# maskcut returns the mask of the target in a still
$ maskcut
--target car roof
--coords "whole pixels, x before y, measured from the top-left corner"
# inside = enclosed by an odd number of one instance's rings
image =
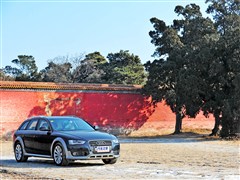
[[[60,119],[73,118],[79,118],[75,116],[33,116],[28,119],[31,119],[39,118],[48,119]]]

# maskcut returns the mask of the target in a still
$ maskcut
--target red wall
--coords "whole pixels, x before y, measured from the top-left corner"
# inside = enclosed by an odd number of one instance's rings
[[[106,130],[113,131],[117,134],[125,134],[131,131],[148,133],[155,132],[161,133],[165,130],[174,131],[175,120],[175,116],[171,111],[168,106],[164,105],[164,103],[159,103],[157,107],[155,108],[150,104],[148,100],[138,93],[134,93],[101,91],[56,91],[38,90],[40,91],[32,90],[15,90],[0,89],[0,117],[1,119],[0,134],[5,135],[13,132],[18,127],[20,123],[28,117],[39,115],[75,115],[83,118],[94,125],[98,125]],[[200,115],[195,119],[184,119],[183,123],[183,127],[188,128],[198,128],[209,129],[213,128],[214,123],[212,118],[206,119],[204,116]]]

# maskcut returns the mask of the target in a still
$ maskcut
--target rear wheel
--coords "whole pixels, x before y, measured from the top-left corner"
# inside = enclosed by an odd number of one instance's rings
[[[18,142],[15,144],[14,155],[15,153],[15,158],[17,162],[26,162],[28,158],[27,156],[24,156],[23,150],[22,146],[20,142]]]
[[[102,159],[102,161],[106,164],[115,164],[117,162],[117,158],[112,158],[114,159]]]
[[[65,166],[69,164],[68,160],[66,158],[66,154],[61,143],[58,143],[54,146],[53,151],[53,158],[56,165],[61,166]]]

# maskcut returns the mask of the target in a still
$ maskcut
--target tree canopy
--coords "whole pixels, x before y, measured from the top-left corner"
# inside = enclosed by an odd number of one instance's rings
[[[7,66],[1,70],[1,79],[4,80],[29,81],[59,82],[68,83],[101,83],[124,84],[143,84],[146,78],[144,67],[139,57],[126,51],[121,50],[117,53],[108,53],[107,59],[99,52],[95,52],[87,54],[84,58],[82,53],[80,56],[71,57],[65,56],[59,56],[48,61],[48,66],[38,72],[38,70],[33,56],[20,55],[18,59],[12,61],[12,63],[17,64],[19,68]]]
[[[55,63],[51,61],[50,61],[45,69],[41,71],[42,77],[42,81],[47,82],[54,82],[58,83],[62,82],[63,83],[67,83],[72,82],[71,68],[71,63],[67,63],[67,62],[60,64]]]
[[[121,84],[143,84],[145,80],[146,75],[145,74],[144,67],[141,63],[141,61],[139,57],[133,54],[131,54],[127,51],[120,50],[120,52],[116,53],[109,53],[107,57],[109,62],[106,69],[106,74],[105,79],[106,79],[108,83]]]
[[[38,69],[36,65],[35,60],[33,56],[21,55],[20,56],[19,54],[18,59],[11,60],[14,65],[18,67],[6,66],[3,71],[7,75],[8,75],[12,77],[17,81],[39,81],[39,78]]]
[[[105,72],[105,68],[104,68],[107,63],[107,61],[104,56],[101,55],[100,52],[93,52],[95,53],[90,53],[85,56],[85,59],[83,59],[73,72],[73,82],[82,83],[105,83],[104,77],[106,73]]]

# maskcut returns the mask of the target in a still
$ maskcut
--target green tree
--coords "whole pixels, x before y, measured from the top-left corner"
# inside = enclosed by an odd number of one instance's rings
[[[151,21],[154,25],[155,31],[151,31],[152,42],[156,47],[155,55],[161,59],[146,63],[146,68],[149,73],[148,81],[144,89],[144,93],[151,95],[156,102],[163,100],[171,107],[172,111],[176,113],[176,124],[175,133],[181,132],[181,118],[185,116],[195,117],[201,109],[207,117],[208,113],[213,113],[215,118],[215,125],[212,134],[216,134],[221,123],[222,127],[222,136],[227,136],[240,130],[239,103],[239,73],[240,69],[239,54],[239,23],[239,1],[221,1],[209,0],[210,4],[208,12],[213,14],[215,22],[208,18],[203,18],[198,6],[194,4],[187,5],[185,8],[181,6],[176,6],[175,12],[183,17],[183,19],[173,21],[173,25],[167,27],[164,22],[153,17]]]
[[[4,69],[0,69],[0,81],[12,81],[16,80],[12,77],[8,75],[6,75],[6,72],[5,74]]]
[[[167,26],[164,21],[154,18],[150,20],[155,30],[150,32],[149,34],[152,39],[152,43],[157,47],[154,53],[154,57],[159,57],[159,60],[155,60],[154,62],[147,62],[145,65],[146,69],[149,73],[148,80],[144,88],[144,94],[152,96],[154,102],[165,100],[172,110],[176,115],[175,133],[180,133],[182,126],[182,119],[187,115],[193,117],[199,112],[202,104],[201,98],[199,95],[199,88],[200,84],[197,84],[200,75],[194,72],[194,66],[193,55],[202,48],[200,46],[204,41],[209,39],[208,34],[214,32],[213,24],[210,19],[202,17],[199,6],[191,4],[184,7],[176,5],[175,12],[184,18],[180,20],[174,20],[172,26]],[[195,60],[201,61],[200,57]],[[189,92],[191,92],[191,96],[189,96]]]
[[[39,81],[40,79],[40,74],[38,73],[38,69],[36,65],[35,60],[33,56],[23,55],[19,55],[17,59],[12,60],[12,64],[13,63],[18,67],[6,66],[4,69],[4,73],[12,77],[17,81]]]
[[[119,84],[143,84],[145,80],[146,75],[144,70],[144,66],[141,63],[141,61],[139,57],[133,54],[131,54],[127,51],[120,50],[118,53],[109,53],[107,57],[109,62],[105,70],[106,74],[105,78],[108,83]]]
[[[217,93],[217,101],[221,103],[221,126],[222,124],[221,136],[228,136],[237,132],[240,132],[240,118],[239,114],[240,110],[239,82],[240,66],[240,46],[239,48],[240,40],[240,2],[237,0],[223,0],[219,1],[213,0],[209,0],[205,1],[209,4],[207,11],[208,13],[212,14],[215,21],[215,27],[217,28],[220,38],[212,49],[213,59],[211,63],[212,68],[208,77],[215,80],[215,85]]]
[[[42,79],[44,82],[48,82],[65,83],[70,83],[72,82],[72,78],[71,69],[72,68],[71,63],[66,62],[61,64],[57,64],[51,61],[47,63],[49,64],[48,65],[45,69],[41,70]]]
[[[84,59],[80,62],[80,65],[76,67],[76,68],[73,72],[73,81],[77,83],[103,83],[105,82],[104,78],[105,74],[104,68],[107,63],[106,59],[99,53],[101,52],[94,52],[86,55]]]
[[[185,45],[185,49],[187,49],[186,54],[185,60],[188,64],[180,77],[181,81],[182,90],[180,95],[184,102],[186,113],[189,117],[194,117],[198,114],[200,110],[204,110],[205,117],[210,113],[213,113],[215,118],[215,126],[213,129],[213,134],[217,133],[220,122],[220,118],[222,103],[217,97],[221,96],[217,90],[216,92],[216,87],[218,84],[215,78],[210,78],[210,72],[212,72],[212,68],[217,66],[211,64],[214,58],[212,50],[215,46],[216,42],[219,40],[219,36],[212,20],[208,18],[204,18],[201,16],[195,16],[195,18],[189,21],[185,22],[184,27],[185,32],[182,38]],[[179,13],[180,12],[184,14],[183,7],[179,6],[174,10]],[[175,22],[178,26],[184,21],[180,20],[180,22],[176,21]]]

